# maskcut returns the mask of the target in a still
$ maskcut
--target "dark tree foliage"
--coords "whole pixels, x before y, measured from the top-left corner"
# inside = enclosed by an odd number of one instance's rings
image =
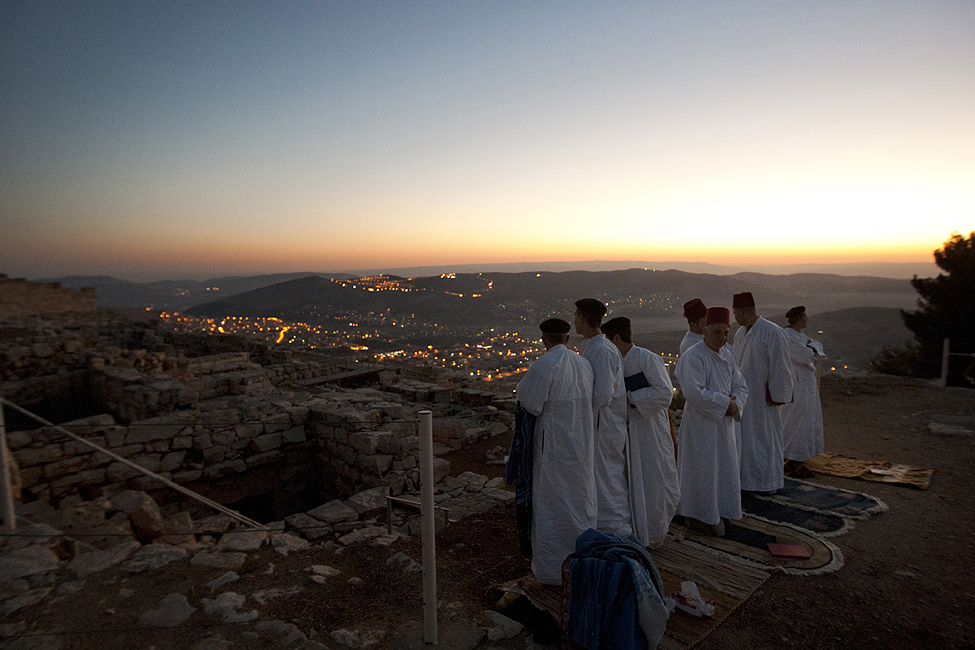
[[[922,376],[936,376],[940,374],[943,340],[949,337],[951,351],[957,353],[975,353],[975,231],[966,238],[956,232],[945,243],[943,249],[934,252],[935,262],[944,272],[933,278],[913,278],[911,284],[919,294],[918,311],[910,312],[902,311],[903,323],[915,334],[916,344],[908,348],[908,357],[913,357],[916,365],[915,374]]]

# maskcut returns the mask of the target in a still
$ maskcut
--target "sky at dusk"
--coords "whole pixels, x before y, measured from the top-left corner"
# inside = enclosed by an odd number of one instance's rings
[[[0,4],[0,273],[31,278],[100,273],[133,279],[490,263],[592,260],[679,260],[734,264],[926,262],[952,233],[975,231],[975,3],[967,1],[667,2],[409,2],[87,1],[6,0]]]

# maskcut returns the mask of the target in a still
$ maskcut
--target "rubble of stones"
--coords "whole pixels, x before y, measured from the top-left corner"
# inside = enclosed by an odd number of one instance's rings
[[[249,556],[266,547],[283,556],[308,550],[312,544],[327,548],[349,548],[359,543],[388,548],[412,529],[399,513],[389,520],[388,487],[367,489],[345,500],[333,500],[318,507],[254,529],[241,525],[229,515],[219,514],[193,520],[183,511],[167,516],[146,492],[124,491],[112,497],[85,501],[77,497],[66,498],[58,509],[40,501],[17,506],[19,521],[29,523],[4,536],[0,554],[0,637],[18,638],[27,628],[27,622],[3,623],[15,612],[38,604],[48,609],[70,605],[73,598],[83,597],[87,581],[99,581],[101,573],[113,568],[130,576],[183,563],[213,569],[215,577],[207,583],[212,596],[190,602],[184,593],[171,593],[139,613],[139,626],[147,628],[179,628],[197,611],[214,622],[252,624],[245,636],[268,647],[290,647],[308,650],[330,647],[309,638],[293,624],[277,620],[260,620],[260,606],[277,596],[298,593],[306,585],[296,584],[245,594],[231,590]],[[513,499],[514,494],[502,488],[501,480],[466,472],[457,477],[445,477],[438,483],[435,498],[445,516],[438,522],[441,526]],[[345,647],[373,647],[397,631],[340,629],[327,632],[333,642]],[[518,635],[522,626],[493,611],[482,614],[482,627],[474,626],[475,636],[496,640]],[[306,568],[308,581],[322,585],[357,580],[356,576],[342,576],[340,569],[312,563]],[[390,572],[419,573],[422,569],[413,558],[390,549],[386,563]],[[58,636],[42,637],[47,628],[31,629],[32,638],[46,639],[43,648],[59,648]],[[203,649],[213,642],[212,635],[189,647]],[[120,588],[120,596],[131,597],[136,583]]]

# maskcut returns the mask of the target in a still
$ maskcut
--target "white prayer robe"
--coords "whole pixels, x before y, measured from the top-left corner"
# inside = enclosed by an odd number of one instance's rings
[[[745,408],[749,400],[749,390],[738,368],[731,350],[725,346],[717,353],[702,342],[693,346],[679,359],[675,373],[686,401],[680,427],[680,443],[678,447],[678,462],[680,485],[680,501],[677,513],[713,525],[718,524],[721,518],[738,519],[742,518],[740,485],[739,442],[735,419],[725,415],[733,395],[740,410]]]
[[[815,359],[822,358],[810,344],[814,340],[803,333],[791,328],[785,328],[789,354],[793,366],[794,394],[794,402],[783,404],[782,411],[783,454],[786,460],[804,461],[824,452],[822,413],[819,388],[816,376]]]
[[[673,386],[666,367],[661,358],[649,350],[634,345],[623,358],[623,373],[625,378],[642,372],[650,386],[627,392],[627,415],[629,460],[628,469],[633,534],[645,545],[663,541],[681,498],[673,441],[670,430],[669,406],[673,397]]]
[[[531,569],[540,583],[561,585],[561,566],[565,558],[574,552],[576,538],[587,529],[595,527],[597,508],[593,466],[594,440],[592,409],[593,375],[590,363],[563,345],[555,345],[533,363],[516,387],[518,403],[529,412],[537,416],[533,438],[532,505],[531,541],[533,550]]]
[[[784,487],[784,460],[782,444],[781,410],[766,400],[766,387],[773,402],[790,402],[793,398],[792,364],[789,358],[785,335],[781,327],[761,317],[749,328],[742,327],[735,333],[734,352],[737,363],[748,387],[751,397],[741,416],[741,489],[748,491],[771,491]]]
[[[679,354],[682,355],[692,346],[699,342],[703,341],[703,335],[688,331],[685,335],[680,345]]]
[[[594,377],[592,401],[595,420],[595,473],[598,509],[597,518],[597,530],[612,533],[624,538],[632,533],[628,486],[626,472],[626,393],[623,378],[623,361],[618,349],[602,333],[582,342],[580,352],[592,365]]]

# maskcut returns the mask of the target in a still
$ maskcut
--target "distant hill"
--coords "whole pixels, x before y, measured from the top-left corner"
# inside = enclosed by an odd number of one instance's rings
[[[848,364],[860,368],[865,368],[868,361],[878,353],[884,345],[901,347],[913,338],[913,333],[904,326],[899,309],[872,307],[858,307],[811,315],[809,326],[804,332],[811,337],[821,341],[831,362]],[[779,324],[785,324],[784,319]]]
[[[40,282],[60,282],[63,286],[77,290],[83,287],[95,287],[98,306],[112,308],[136,308],[143,309],[147,307],[179,311],[194,305],[213,301],[215,296],[233,295],[250,291],[296,278],[312,275],[323,277],[350,278],[354,276],[341,274],[290,273],[241,277],[235,276],[221,277],[204,280],[165,280],[150,282],[133,282],[108,276],[71,276],[36,280]]]
[[[672,318],[672,326],[661,329],[681,328],[682,303],[699,296],[708,304],[730,306],[732,294],[752,290],[763,314],[773,317],[798,304],[805,304],[810,314],[846,307],[910,307],[916,300],[916,294],[907,281],[879,278],[808,274],[781,276],[745,273],[728,276],[671,271],[633,270],[594,272],[583,271],[553,272],[448,274],[438,276],[369,278],[342,282],[316,275],[298,278],[191,307],[187,313],[199,316],[263,316],[292,317],[313,312],[326,315],[338,311],[412,313],[422,320],[455,326],[489,327],[498,324],[534,325],[553,314],[570,319],[577,299],[591,296],[608,304],[610,316],[626,315],[634,320]]]

